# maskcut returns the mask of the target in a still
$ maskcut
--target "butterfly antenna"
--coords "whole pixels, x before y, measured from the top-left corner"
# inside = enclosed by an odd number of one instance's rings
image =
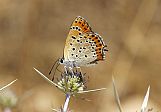
[[[57,59],[54,63],[50,71],[49,70],[49,75],[50,75],[55,65],[58,63],[59,59]]]
[[[63,73],[61,70],[57,69],[56,69],[58,72]]]
[[[56,66],[56,70],[55,68],[52,80],[53,82],[56,71],[57,69],[60,73],[62,71],[58,70],[58,68],[60,64],[58,63],[55,64]],[[57,62],[58,62],[58,61],[57,60]],[[56,64],[57,64],[58,65],[56,65]]]

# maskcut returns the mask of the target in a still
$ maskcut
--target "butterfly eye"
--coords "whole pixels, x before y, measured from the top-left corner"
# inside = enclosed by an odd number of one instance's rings
[[[64,62],[62,57],[59,62],[62,64]]]

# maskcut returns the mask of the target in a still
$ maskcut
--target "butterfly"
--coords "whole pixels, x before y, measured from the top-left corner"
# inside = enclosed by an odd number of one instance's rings
[[[64,64],[65,70],[66,71],[67,71],[66,67],[72,68],[77,67],[75,68],[80,68],[80,66],[88,66],[97,64],[98,61],[101,61],[105,59],[105,52],[109,50],[106,49],[107,46],[104,42],[102,37],[98,34],[92,31],[92,30],[88,23],[83,17],[79,16],[77,16],[71,25],[69,33],[66,40],[64,50],[64,54],[62,58],[58,59],[52,67],[49,73],[49,75],[56,64],[56,68],[55,70],[61,71],[57,69],[60,64]],[[54,80],[54,76],[53,76],[52,80]],[[55,74],[56,71],[54,71],[54,75]],[[71,71],[73,72],[72,69]]]
[[[106,49],[107,46],[104,42],[102,37],[98,34],[92,31],[92,30],[88,23],[83,17],[79,16],[77,16],[73,22],[70,28],[70,30],[65,43],[64,54],[63,58],[60,59],[60,64],[64,64],[65,66],[72,67],[88,66],[97,64],[98,61],[101,61],[105,59],[105,52],[109,50]]]

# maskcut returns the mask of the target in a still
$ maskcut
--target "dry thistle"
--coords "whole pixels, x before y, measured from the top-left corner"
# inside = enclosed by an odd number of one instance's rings
[[[5,90],[0,93],[0,105],[3,107],[4,111],[5,112],[11,112],[11,109],[16,106],[18,99],[18,97],[13,93],[14,92],[9,89],[7,89]]]
[[[91,92],[100,91],[105,89],[107,88],[103,88],[91,90],[87,90],[85,91],[86,86],[85,85],[86,81],[84,76],[83,76],[81,72],[74,71],[70,70],[66,70],[65,68],[65,72],[62,73],[60,78],[56,83],[47,78],[47,77],[35,68],[34,69],[35,71],[46,80],[51,84],[55,86],[63,92],[65,93],[66,97],[64,105],[59,110],[53,109],[51,110],[58,112],[70,112],[68,108],[68,106],[70,99],[71,96],[76,96],[74,95],[79,94]]]
[[[148,102],[150,91],[150,84],[148,88],[148,89],[144,98],[141,108],[140,112],[150,112],[154,109],[149,109],[147,108]],[[122,106],[121,105],[120,100],[116,87],[113,75],[112,77],[112,80],[114,92],[114,94],[117,106],[119,110],[119,112],[123,112]]]
[[[2,111],[7,112],[11,112],[11,108],[15,106],[17,104],[17,100],[18,100],[16,96],[12,91],[8,89],[4,91],[3,90],[10,86],[18,80],[16,79],[6,85],[0,88],[0,104],[3,108],[4,110]]]

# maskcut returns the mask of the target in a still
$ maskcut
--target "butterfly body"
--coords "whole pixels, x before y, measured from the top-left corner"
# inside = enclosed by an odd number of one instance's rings
[[[79,16],[73,21],[73,22],[70,28],[70,30],[66,40],[64,51],[64,55],[60,63],[64,64],[64,65],[72,67],[87,66],[95,64],[99,61],[105,59],[105,51],[107,51],[106,48],[107,47],[104,42],[102,38],[99,34],[93,32],[91,28],[85,19]]]

